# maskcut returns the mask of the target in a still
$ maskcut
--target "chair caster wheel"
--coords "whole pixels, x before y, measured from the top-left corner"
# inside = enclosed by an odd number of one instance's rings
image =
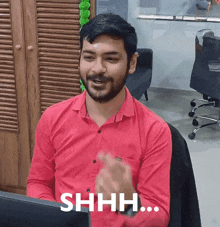
[[[196,134],[193,132],[188,135],[189,139],[193,140],[194,139]]]
[[[191,112],[193,111],[189,112],[188,116],[189,114],[189,117],[193,117],[195,113],[196,112]]]
[[[190,104],[192,107],[195,107],[196,105],[197,104],[193,101],[191,101]]]
[[[198,126],[199,124],[199,122],[195,119],[194,118],[192,123],[194,126]]]

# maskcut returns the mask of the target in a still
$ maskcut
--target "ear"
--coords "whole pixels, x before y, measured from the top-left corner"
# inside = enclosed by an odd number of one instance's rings
[[[130,61],[128,74],[133,74],[135,72],[137,64],[138,53],[136,52],[135,52],[132,57]]]

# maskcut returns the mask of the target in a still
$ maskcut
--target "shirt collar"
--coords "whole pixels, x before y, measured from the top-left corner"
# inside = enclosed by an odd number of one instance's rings
[[[125,86],[126,93],[126,97],[119,111],[117,112],[115,116],[115,120],[116,122],[122,120],[123,116],[125,116],[130,117],[134,115],[134,105],[133,101],[134,99],[131,95],[127,87]],[[87,116],[87,112],[85,103],[86,99],[86,89],[82,94],[78,96],[78,98],[74,104],[72,108],[73,110],[78,111],[79,111],[79,114],[84,118],[88,117]]]

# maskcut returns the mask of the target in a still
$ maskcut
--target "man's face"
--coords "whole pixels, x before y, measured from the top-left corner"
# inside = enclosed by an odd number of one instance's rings
[[[99,35],[91,45],[86,39],[83,42],[83,46],[80,58],[80,66],[79,64],[80,77],[82,80],[88,93],[92,99],[100,103],[105,103],[117,96],[124,86],[125,84],[126,78],[129,72],[127,61],[127,54],[124,48],[124,43],[122,39],[117,38],[106,35]]]

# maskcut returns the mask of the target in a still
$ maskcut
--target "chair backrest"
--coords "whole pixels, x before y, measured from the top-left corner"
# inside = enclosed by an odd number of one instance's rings
[[[210,97],[215,98],[220,100],[220,37],[218,37],[214,36],[210,31],[206,33],[205,33],[203,37],[203,42],[202,53],[196,54],[196,56],[192,71],[190,82],[190,87],[194,89],[198,92],[204,95],[206,95]]]
[[[192,165],[188,148],[186,141],[175,127],[168,123],[169,127],[171,131],[172,139],[172,157],[171,161],[170,182],[170,191],[171,195],[170,208],[170,221],[168,227],[201,227],[200,213],[197,192],[196,187]]]
[[[140,48],[138,49],[137,50],[137,51],[139,55],[137,62],[137,68],[140,67],[145,67],[145,68],[153,70],[152,69],[153,53],[154,52],[150,49],[146,48]]]
[[[153,51],[150,49],[144,48],[142,49],[137,49],[137,51],[139,55],[137,62],[137,65],[136,70],[133,74],[129,74],[126,79],[126,86],[129,90],[132,96],[138,100],[139,100],[144,93],[149,87],[151,83],[152,77],[152,67],[153,55]]]

